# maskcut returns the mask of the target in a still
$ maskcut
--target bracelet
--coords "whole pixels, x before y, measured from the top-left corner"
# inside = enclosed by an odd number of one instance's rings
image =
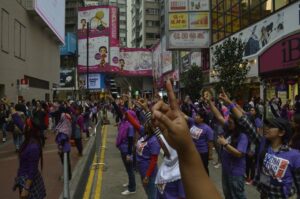
[[[236,107],[236,104],[232,103],[227,107],[229,110],[230,113],[232,109]]]

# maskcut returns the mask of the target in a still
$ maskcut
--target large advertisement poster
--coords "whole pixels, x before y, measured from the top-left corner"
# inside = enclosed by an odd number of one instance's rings
[[[268,17],[245,29],[239,32],[238,32],[231,36],[232,37],[240,38],[245,44],[245,48],[244,55],[246,57],[251,56],[255,56],[269,47],[277,41],[284,35],[289,35],[294,32],[300,30],[300,24],[298,20],[294,20],[300,17],[298,6],[292,5]],[[213,54],[215,50],[215,46],[220,45],[224,42],[222,41],[215,44],[210,48],[211,58],[211,65],[214,66],[215,60]]]
[[[175,31],[170,32],[169,37],[169,49],[177,49],[200,48],[208,48],[209,46],[209,31],[207,30],[197,30],[195,31]]]
[[[195,49],[208,48],[210,43],[209,34],[210,36],[210,19],[209,0],[170,0],[165,2],[165,6],[169,8],[169,9],[166,15],[167,23],[166,27],[167,45],[167,49],[171,50],[190,49]]]
[[[100,89],[105,88],[105,81],[104,83],[105,76],[101,74],[97,73],[93,73],[95,74],[89,74],[89,89]],[[86,89],[87,87],[87,75],[85,74],[83,74],[79,76],[79,88],[82,89]]]
[[[106,36],[101,36],[99,37],[89,38],[89,72],[108,72],[115,71],[119,70],[115,67],[110,66],[109,61],[109,52],[110,54],[109,47],[109,38]],[[88,71],[87,70],[87,40],[85,39],[80,39],[78,42],[78,51],[79,55],[78,62],[78,70],[80,73]]]
[[[189,18],[189,25],[190,29],[209,29],[209,12],[198,12],[196,13],[190,13]]]
[[[153,76],[155,80],[157,85],[159,85],[160,79],[162,75],[161,60],[161,42],[160,42],[154,47],[153,52]]]
[[[189,10],[192,11],[202,11],[209,10],[209,0],[189,0]]]
[[[65,0],[35,0],[34,3],[35,1],[34,9],[38,14],[44,21],[55,34],[59,39],[62,43],[64,43],[65,31],[65,4],[66,4]]]
[[[75,87],[75,70],[73,69],[64,69],[60,71],[60,87]]]
[[[192,52],[191,55],[191,65],[195,65],[201,68],[202,67],[201,52]]]
[[[120,57],[119,59],[121,74],[126,76],[126,75],[130,76],[131,75],[152,76],[152,54],[151,50],[147,49],[135,48],[121,48],[120,51]]]
[[[187,11],[188,9],[188,4],[187,0],[169,0],[169,12]]]
[[[161,56],[162,62],[162,72],[163,74],[168,72],[172,70],[173,69],[172,66],[172,53],[171,51],[167,51],[166,48],[166,37],[163,37],[161,41],[162,45],[162,52]]]
[[[188,14],[186,13],[170,13],[169,16],[169,29],[171,30],[175,30],[188,29]]]
[[[96,6],[94,7],[85,7],[79,8],[78,17],[78,38],[86,38],[87,33],[87,29],[88,23],[90,24],[90,28],[89,37],[93,37],[101,35],[109,35],[110,31],[110,24],[109,7],[100,7]]]

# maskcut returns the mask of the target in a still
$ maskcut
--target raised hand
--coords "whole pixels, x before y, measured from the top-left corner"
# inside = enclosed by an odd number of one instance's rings
[[[169,101],[169,105],[165,103],[161,100],[154,105],[152,109],[153,115],[154,124],[160,128],[169,144],[176,150],[183,149],[189,145],[193,144],[186,121],[181,112],[178,105],[177,100],[173,91],[172,85],[170,81],[167,81],[166,86]]]
[[[224,101],[225,104],[230,104],[231,102],[231,101],[228,96],[224,90],[224,89],[222,86],[221,93],[219,95],[219,100],[220,98],[223,102]]]

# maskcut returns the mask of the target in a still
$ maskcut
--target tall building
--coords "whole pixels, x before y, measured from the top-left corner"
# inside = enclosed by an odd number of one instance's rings
[[[161,18],[160,13],[161,1],[159,0],[133,0],[132,3],[132,42],[132,46],[135,47],[142,47],[149,48],[154,44],[160,39],[160,30],[161,32],[160,23]]]
[[[7,96],[8,99],[14,102],[22,98],[29,101],[33,99],[48,100],[52,100],[52,90],[59,82],[60,51],[59,47],[64,41],[65,30],[64,26],[65,8],[65,1],[57,1],[54,5],[53,0],[42,3],[38,0],[34,1],[26,1],[16,0],[14,1],[0,0],[0,23],[1,30],[0,71],[0,97]]]

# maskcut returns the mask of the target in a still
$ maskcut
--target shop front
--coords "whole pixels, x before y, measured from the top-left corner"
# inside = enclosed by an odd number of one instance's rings
[[[269,100],[276,96],[280,98],[283,104],[289,99],[293,105],[295,96],[299,94],[300,74],[300,31],[291,35],[285,37],[277,42],[269,48],[262,53],[259,57],[259,74],[264,85],[264,98]]]

